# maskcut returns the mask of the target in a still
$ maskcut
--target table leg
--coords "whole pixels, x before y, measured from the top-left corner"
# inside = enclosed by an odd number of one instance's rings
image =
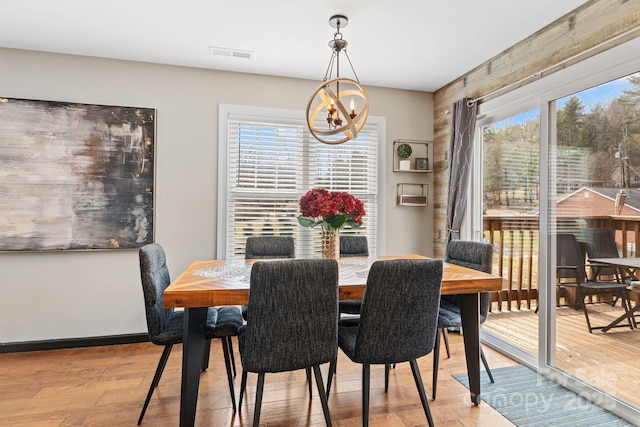
[[[204,334],[204,326],[206,322],[208,307],[199,307],[197,308],[186,308],[184,316],[183,350],[182,363],[182,374],[180,408],[180,427],[194,426],[200,375],[202,363],[205,339]]]
[[[479,325],[479,303],[480,298],[478,293],[470,294],[458,294],[458,303],[460,307],[467,368],[471,401],[477,406],[480,402],[480,348]]]

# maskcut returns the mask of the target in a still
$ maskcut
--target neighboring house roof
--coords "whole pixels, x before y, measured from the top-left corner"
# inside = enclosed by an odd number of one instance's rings
[[[580,214],[590,216],[607,216],[615,214],[615,201],[620,189],[616,188],[590,187],[583,187],[563,197],[557,201],[558,216],[579,216]],[[620,215],[625,215],[636,216],[640,215],[640,190],[636,189],[626,189],[627,196],[625,200],[625,204]]]

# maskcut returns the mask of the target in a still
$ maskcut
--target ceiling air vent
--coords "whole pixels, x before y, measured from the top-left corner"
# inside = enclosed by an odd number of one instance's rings
[[[248,51],[233,49],[210,46],[208,46],[210,56],[211,55],[215,55],[231,57],[242,58],[247,59],[251,59],[253,55],[253,51]]]

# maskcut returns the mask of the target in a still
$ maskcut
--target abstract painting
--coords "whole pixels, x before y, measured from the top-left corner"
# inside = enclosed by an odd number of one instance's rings
[[[154,109],[6,98],[0,98],[0,251],[34,251],[138,248],[153,241],[154,211],[154,158],[156,113]]]

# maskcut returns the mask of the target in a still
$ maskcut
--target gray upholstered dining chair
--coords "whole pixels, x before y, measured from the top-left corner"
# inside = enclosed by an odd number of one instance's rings
[[[294,259],[293,260],[259,261],[253,264],[250,279],[249,309],[246,325],[239,329],[239,344],[243,370],[238,410],[241,410],[243,396],[245,392],[248,372],[258,373],[258,378],[254,411],[254,427],[259,425],[265,374],[313,368],[326,423],[331,426],[330,415],[319,365],[335,360],[337,353],[338,264],[334,259]]]
[[[245,259],[287,258],[295,258],[295,246],[293,237],[287,236],[252,236],[247,238],[245,249]]]
[[[340,257],[368,257],[369,255],[368,241],[366,236],[360,235],[340,235]]]
[[[445,262],[485,272],[491,273],[492,267],[493,248],[491,244],[473,241],[453,240],[447,246],[445,258]],[[459,329],[462,325],[462,320],[456,296],[443,295],[441,299],[438,317],[438,328],[442,333],[445,343],[448,357],[450,357],[447,329],[453,327]],[[437,334],[433,357],[432,399],[436,399],[436,394],[439,363],[440,335]],[[480,293],[480,324],[484,323],[488,316],[490,301],[490,293]],[[480,346],[481,359],[492,384],[494,379],[483,351]]]
[[[400,259],[379,261],[372,264],[369,273],[359,319],[349,319],[338,326],[338,346],[352,361],[363,365],[362,372],[363,401],[362,416],[362,425],[368,427],[370,383],[370,364],[382,364],[387,367],[393,363],[409,362],[427,420],[430,426],[434,426],[417,362],[417,359],[433,351],[437,332],[437,320],[442,279],[443,261],[438,259]],[[332,378],[335,371],[335,360],[331,361],[326,393],[330,392]]]
[[[340,257],[368,257],[369,255],[368,241],[366,236],[356,235],[357,236],[347,235],[340,235]],[[339,314],[351,314],[355,315],[359,314],[362,302],[362,300],[359,299],[355,300],[339,300]]]
[[[146,245],[139,250],[140,273],[143,291],[148,332],[151,342],[164,347],[137,424],[141,424],[154,390],[158,385],[173,346],[183,342],[183,311],[176,311],[171,308],[164,308],[163,299],[163,293],[171,282],[165,253],[161,245],[155,243]],[[214,338],[221,338],[227,374],[233,409],[236,409],[231,366],[231,337],[237,335],[238,329],[243,323],[240,311],[237,307],[208,308],[205,331],[206,345],[202,363],[202,371],[208,369],[208,363],[210,340]]]
[[[295,258],[295,245],[293,237],[287,236],[252,236],[247,238],[245,249],[245,259],[268,259],[291,258]],[[241,310],[244,321],[247,319],[247,305],[242,305]]]

